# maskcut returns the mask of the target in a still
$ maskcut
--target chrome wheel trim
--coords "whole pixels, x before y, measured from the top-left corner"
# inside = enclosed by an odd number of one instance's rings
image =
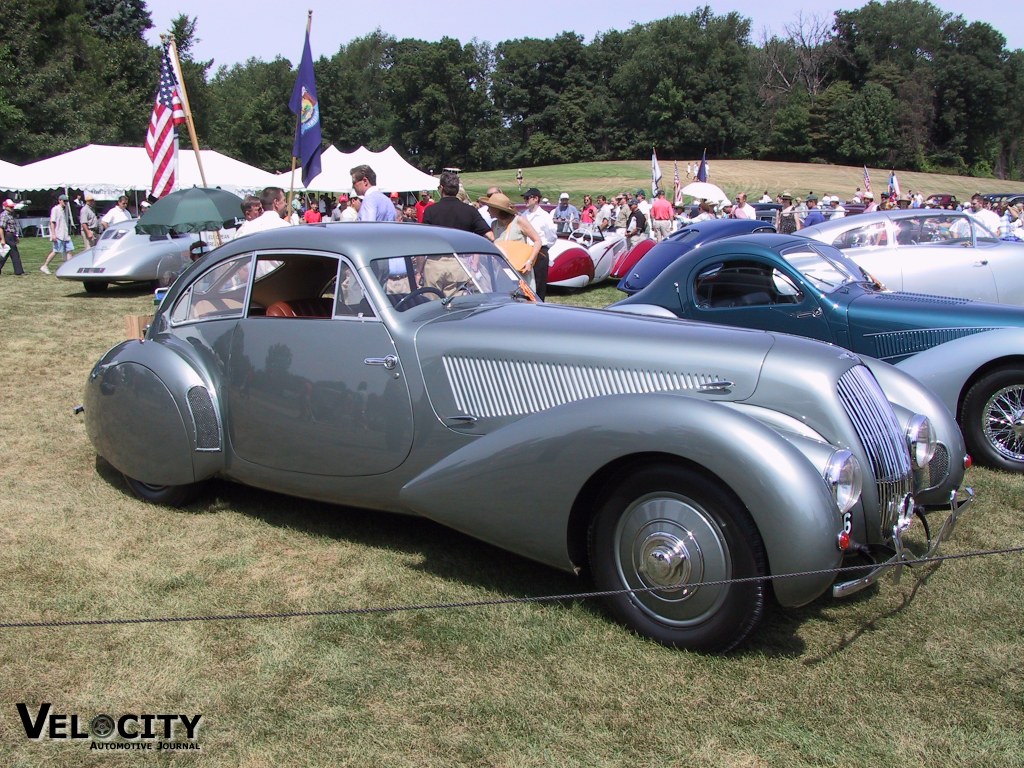
[[[728,579],[732,574],[732,561],[722,530],[701,506],[685,496],[658,491],[638,498],[627,507],[619,518],[614,537],[615,566],[621,583],[628,588],[657,590],[633,593],[630,598],[643,611],[658,621],[675,626],[687,626],[703,622],[718,611],[728,594],[728,585],[692,587],[695,583]]]
[[[986,439],[999,455],[1016,462],[1024,462],[1024,385],[1012,385],[998,390],[989,397],[984,406],[982,430]]]

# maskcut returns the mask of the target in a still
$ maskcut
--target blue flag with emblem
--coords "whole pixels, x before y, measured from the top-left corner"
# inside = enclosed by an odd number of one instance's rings
[[[302,166],[302,182],[305,187],[321,172],[321,152],[322,134],[319,107],[314,75],[314,71],[309,39],[309,32],[307,28],[304,47],[293,92],[289,104],[289,110],[298,117],[292,156],[298,159]]]

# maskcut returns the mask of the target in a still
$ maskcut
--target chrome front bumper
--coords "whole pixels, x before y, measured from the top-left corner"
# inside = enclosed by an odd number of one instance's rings
[[[905,564],[909,561],[934,557],[938,553],[941,543],[950,537],[961,515],[970,507],[974,500],[974,493],[972,488],[963,489],[967,497],[961,499],[956,491],[952,492],[950,498],[950,513],[937,533],[929,539],[927,552],[920,556],[916,556],[905,548],[902,539],[909,526],[897,524],[893,530],[893,554],[887,561],[878,563],[863,577],[833,584],[833,597],[845,597],[855,593],[875,583],[887,572],[891,572],[894,583],[899,583]]]

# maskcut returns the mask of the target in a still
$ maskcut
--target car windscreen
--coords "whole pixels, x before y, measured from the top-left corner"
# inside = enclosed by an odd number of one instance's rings
[[[424,302],[462,295],[495,293],[509,295],[520,289],[520,276],[502,257],[487,253],[448,253],[378,259],[371,262],[371,271],[394,307],[403,311]]]
[[[783,250],[781,254],[791,266],[803,274],[812,285],[825,292],[830,292],[847,283],[854,283],[864,281],[865,277],[849,265],[837,249],[819,244],[815,246],[807,245],[792,246]]]

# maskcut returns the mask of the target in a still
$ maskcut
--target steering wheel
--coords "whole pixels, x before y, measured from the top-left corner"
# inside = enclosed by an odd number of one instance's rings
[[[444,293],[436,287],[430,286],[422,286],[417,288],[397,302],[394,309],[401,311],[404,304],[414,298],[429,293],[435,294],[440,298],[444,298]]]

